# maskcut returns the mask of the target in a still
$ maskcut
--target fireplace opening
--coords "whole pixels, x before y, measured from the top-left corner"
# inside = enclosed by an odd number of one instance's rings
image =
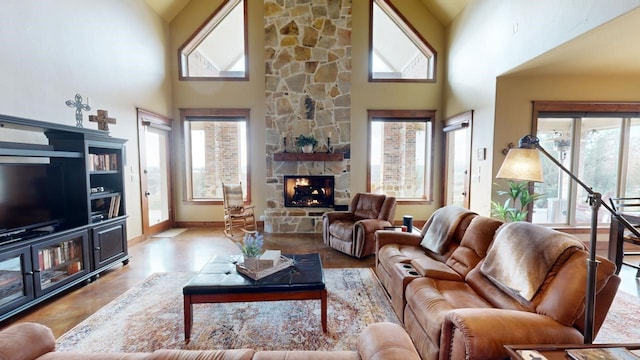
[[[334,207],[334,176],[315,176],[307,175],[305,176],[295,175],[284,176],[284,201],[286,207]]]

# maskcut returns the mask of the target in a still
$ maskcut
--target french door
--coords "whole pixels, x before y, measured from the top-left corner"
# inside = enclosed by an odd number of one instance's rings
[[[138,108],[138,123],[140,166],[140,182],[142,198],[142,215],[143,235],[150,236],[171,228],[174,220],[173,216],[172,197],[171,168],[171,120],[165,117]]]
[[[443,205],[455,205],[466,208],[470,207],[470,183],[471,149],[472,121],[473,111],[470,111],[457,115],[444,121],[443,132],[444,139],[443,144],[443,162],[444,184]]]

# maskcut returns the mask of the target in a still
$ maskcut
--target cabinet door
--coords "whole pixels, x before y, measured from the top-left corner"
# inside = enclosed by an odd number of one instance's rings
[[[31,258],[28,245],[14,250],[4,251],[0,255],[0,313],[4,314],[34,299],[33,275]]]
[[[32,255],[34,263],[35,275],[34,279],[36,297],[54,290],[64,285],[68,284],[81,277],[89,272],[88,239],[88,231],[82,230],[54,238],[32,246]]]
[[[104,267],[126,256],[128,252],[126,234],[126,223],[125,219],[120,221],[112,222],[108,224],[97,226],[92,229],[93,258],[94,262],[94,270]]]

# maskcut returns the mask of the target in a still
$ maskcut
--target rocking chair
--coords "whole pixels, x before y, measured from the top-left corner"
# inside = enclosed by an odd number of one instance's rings
[[[244,205],[243,192],[241,184],[223,184],[224,216],[225,227],[224,231],[225,235],[233,240],[235,235],[241,235],[242,237],[247,233],[253,233],[257,231],[253,205]],[[236,231],[234,234],[234,228]]]

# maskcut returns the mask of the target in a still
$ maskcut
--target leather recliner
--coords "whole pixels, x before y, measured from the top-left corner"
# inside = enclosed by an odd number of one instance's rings
[[[385,195],[366,193],[357,193],[352,199],[347,211],[336,211],[328,212],[323,215],[323,240],[325,244],[339,251],[358,258],[364,257],[375,253],[375,244],[374,233],[392,225],[396,207],[396,199]]]

